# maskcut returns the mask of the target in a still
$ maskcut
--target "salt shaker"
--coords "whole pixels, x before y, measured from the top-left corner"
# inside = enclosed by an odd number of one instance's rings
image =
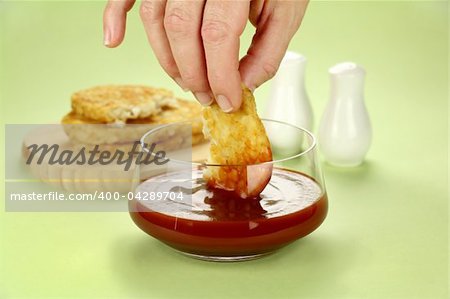
[[[365,70],[360,66],[351,62],[345,62],[335,65],[329,69],[331,84],[330,98],[321,120],[318,137],[320,149],[328,163],[338,166],[349,167],[360,165],[369,149],[372,136],[372,130],[368,113],[364,101],[364,90]]]
[[[287,51],[281,63],[278,71],[272,80],[271,90],[264,115],[265,118],[281,121],[309,130],[312,128],[313,116],[311,105],[305,87],[305,69],[307,60],[303,55],[291,51]],[[290,152],[285,154],[292,154],[301,150],[302,140],[298,138],[292,138],[291,132],[279,132],[272,134],[268,133],[274,136],[270,138],[273,147],[277,147],[278,144]]]

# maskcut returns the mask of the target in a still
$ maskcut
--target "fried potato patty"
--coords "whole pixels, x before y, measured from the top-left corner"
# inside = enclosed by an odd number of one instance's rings
[[[272,169],[271,164],[259,164],[272,160],[272,155],[270,143],[265,131],[263,124],[257,114],[255,100],[251,91],[247,88],[243,86],[242,105],[238,111],[229,114],[222,111],[219,106],[215,103],[203,109],[204,132],[205,136],[210,140],[210,156],[207,164],[230,165],[228,166],[208,166],[204,173],[204,177],[207,181],[209,186],[219,188],[236,192],[241,198],[254,197],[260,194],[270,180]]]
[[[73,111],[64,116],[61,122],[67,135],[74,143],[89,144],[93,145],[100,144],[131,143],[140,139],[145,133],[159,125],[185,121],[192,126],[193,145],[202,142],[204,138],[199,138],[202,134],[201,106],[198,102],[180,99],[176,99],[172,106],[163,108],[158,114],[149,117],[127,120],[124,125],[108,124],[101,121],[90,119]]]
[[[73,94],[71,99],[72,105],[72,109],[76,114],[92,120],[108,123],[123,123],[130,119],[144,118],[161,112],[163,107],[169,107],[176,104],[172,92],[167,90],[137,85],[108,85],[106,86],[99,86],[79,91]]]

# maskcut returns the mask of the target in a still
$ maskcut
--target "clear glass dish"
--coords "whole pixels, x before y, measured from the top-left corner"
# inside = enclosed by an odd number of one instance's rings
[[[273,169],[272,175],[269,182],[259,197],[242,199],[231,191],[209,188],[203,179],[203,173],[207,168],[224,167],[232,167],[228,165],[212,165],[206,163],[208,155],[208,141],[199,144],[193,138],[190,124],[185,122],[165,125],[152,130],[145,134],[141,140],[142,151],[156,158],[158,150],[165,151],[164,164],[142,166],[136,173],[135,198],[129,202],[130,215],[137,226],[148,234],[186,255],[196,258],[213,261],[237,261],[253,259],[267,255],[288,244],[311,233],[321,225],[327,215],[328,203],[324,182],[317,159],[316,144],[314,136],[306,130],[286,123],[272,120],[263,120],[272,147],[273,161],[252,165],[233,165],[232,168],[239,168],[253,174],[261,170]]]

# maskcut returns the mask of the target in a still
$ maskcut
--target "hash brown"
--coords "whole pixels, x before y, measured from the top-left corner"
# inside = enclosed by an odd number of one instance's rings
[[[272,157],[271,147],[262,122],[258,116],[256,109],[256,104],[252,92],[247,88],[243,86],[242,104],[239,110],[233,113],[224,113],[216,103],[203,109],[204,134],[210,141],[210,155],[208,164],[227,165],[231,166],[208,166],[204,173],[204,176],[210,186],[232,191],[234,191],[240,196],[244,198],[257,196],[264,188],[270,180],[272,168],[270,164],[254,165],[273,160]]]
[[[155,88],[137,85],[106,85],[94,87],[76,92],[72,95],[71,100],[72,109],[76,114],[96,121],[108,123],[123,123],[130,119],[144,118],[161,112],[163,107],[171,107],[177,104],[172,92],[165,89]]]
[[[64,116],[61,122],[63,124],[65,132],[74,143],[91,144],[105,144],[126,143],[133,142],[140,139],[145,133],[157,126],[172,123],[185,121],[192,126],[192,135],[197,137],[191,139],[194,144],[204,141],[198,137],[202,135],[201,105],[194,101],[184,100],[179,98],[174,101],[174,106],[164,108],[157,114],[146,118],[132,119],[127,120],[125,124],[108,124],[104,122],[87,118],[87,117],[80,115],[73,111]]]

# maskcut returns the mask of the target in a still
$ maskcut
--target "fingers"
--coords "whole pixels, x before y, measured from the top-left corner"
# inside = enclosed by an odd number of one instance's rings
[[[186,1],[164,0],[143,0],[140,11],[141,16],[149,42],[159,62],[165,71],[185,90],[191,90],[202,104],[207,105],[211,103],[213,96],[224,111],[230,112],[238,109],[241,103],[241,76],[239,72],[239,38],[243,31],[249,14],[250,0],[230,1],[208,0],[205,5],[205,0]],[[104,42],[109,47],[116,47],[121,43],[124,37],[126,22],[126,14],[132,7],[136,0],[109,0],[104,13]]]
[[[256,27],[260,19],[264,5],[272,5],[270,3],[266,4],[265,4],[265,0],[251,0],[250,4],[250,8],[249,19],[252,24]]]
[[[257,25],[257,30],[247,54],[241,61],[239,69],[244,83],[252,90],[253,90],[274,76],[287,49],[291,39],[299,27],[307,5],[307,1],[278,1],[272,7],[268,6],[270,10],[263,12]]]
[[[168,0],[165,11],[164,25],[172,53],[182,79],[185,88],[193,92],[199,102],[205,105],[209,105],[213,100],[208,81],[206,69],[206,65],[202,41],[200,31],[204,5],[204,0],[181,1],[177,0]]]
[[[243,31],[249,14],[250,0],[236,1],[230,1],[210,0],[205,3],[201,32],[206,60],[208,81],[217,102],[224,112],[228,112],[235,111],[240,107],[242,94],[241,85],[241,79],[239,71],[239,38]]]
[[[104,45],[108,47],[115,47],[119,45],[123,40],[125,32],[126,22],[126,15],[129,10],[134,6],[135,0],[109,0],[105,8],[103,18]]]
[[[140,14],[146,33],[150,45],[160,64],[167,74],[173,78],[183,89],[186,89],[182,81],[181,76],[171,50],[168,38],[167,37],[164,26],[164,17],[166,5],[166,0],[143,0],[140,9]]]

